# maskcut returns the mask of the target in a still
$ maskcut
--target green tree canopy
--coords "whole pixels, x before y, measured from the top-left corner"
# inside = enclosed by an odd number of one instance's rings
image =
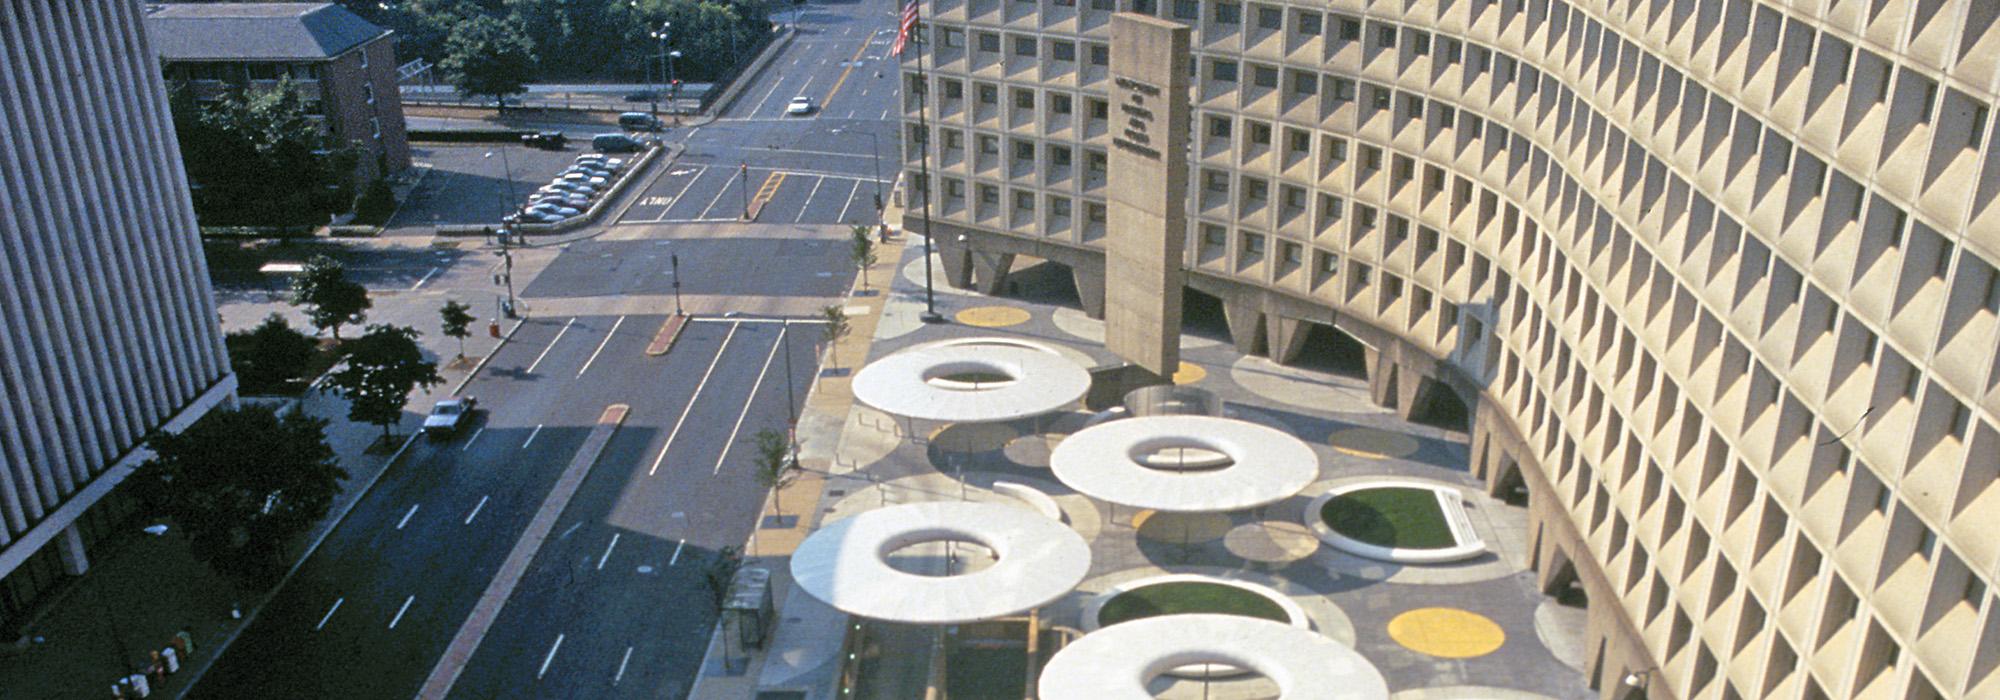
[[[438,64],[448,81],[462,94],[469,96],[492,96],[499,108],[504,110],[504,97],[524,92],[527,81],[533,77],[537,63],[533,42],[528,38],[527,29],[517,15],[502,19],[487,15],[477,15],[454,25],[445,43],[444,57]]]
[[[344,265],[329,256],[317,254],[304,264],[304,270],[293,282],[292,303],[303,308],[314,327],[323,331],[329,330],[337,343],[340,339],[339,330],[342,325],[363,323],[366,318],[366,311],[373,305],[364,286],[346,279]]]
[[[470,312],[470,306],[454,300],[449,300],[440,308],[441,330],[444,335],[457,339],[459,344],[458,357],[464,358],[464,341],[470,334],[469,326],[476,318]]]
[[[311,115],[295,87],[285,78],[274,88],[234,92],[214,101],[197,102],[186,89],[175,90],[172,111],[183,161],[192,187],[192,203],[202,224],[212,226],[324,225],[333,214],[345,211],[354,199],[353,173],[359,158],[353,148],[333,137]]]
[[[785,433],[767,428],[759,431],[751,437],[755,450],[755,470],[753,474],[757,484],[764,489],[780,493],[794,481],[797,476],[798,465],[792,455],[790,442]],[[783,514],[778,495],[772,495],[774,512],[782,520]]]
[[[379,425],[387,437],[391,427],[400,420],[410,392],[420,386],[427,388],[442,382],[435,362],[425,359],[416,339],[421,334],[412,328],[379,324],[369,326],[367,334],[342,345],[345,366],[330,376],[328,384],[349,402],[348,419]]]
[[[317,351],[317,343],[309,336],[291,327],[282,314],[273,312],[255,329],[227,334],[225,340],[233,370],[238,376],[242,393],[252,395],[290,392],[312,365]]]
[[[246,405],[239,408],[215,410],[179,434],[156,433],[146,444],[155,454],[127,480],[144,505],[186,532],[195,556],[219,572],[249,586],[271,582],[282,564],[286,543],[325,516],[345,477],[323,435],[326,421],[294,411],[280,418],[270,406]]]

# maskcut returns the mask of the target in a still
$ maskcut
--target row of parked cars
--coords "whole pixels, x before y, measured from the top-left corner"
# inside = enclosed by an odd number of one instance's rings
[[[588,208],[596,198],[606,191],[627,166],[626,160],[601,153],[586,153],[577,157],[573,165],[561,172],[551,182],[532,193],[521,210],[507,218],[508,223],[557,223],[579,215]]]

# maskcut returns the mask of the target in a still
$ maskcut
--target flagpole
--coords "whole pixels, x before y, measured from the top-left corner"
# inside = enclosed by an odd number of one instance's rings
[[[916,18],[913,31],[919,44],[918,74],[923,88],[919,93],[919,122],[922,138],[919,142],[924,241],[925,300],[926,308],[919,318],[926,323],[941,323],[945,320],[935,309],[932,276],[932,191],[934,187],[930,177],[928,147],[931,137],[928,126],[929,94],[932,86],[928,83],[929,40],[921,11],[923,0],[909,0],[913,5]]]

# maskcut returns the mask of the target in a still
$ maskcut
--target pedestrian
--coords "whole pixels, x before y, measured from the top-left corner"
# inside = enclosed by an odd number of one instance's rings
[[[175,635],[175,646],[183,657],[190,657],[195,652],[196,647],[190,627],[184,625]]]
[[[161,655],[157,650],[151,653],[151,659],[147,669],[147,673],[155,683],[164,685],[166,672],[165,665]]]
[[[179,659],[179,655],[174,647],[170,645],[159,652],[166,665],[166,670],[168,674],[175,674],[179,672],[181,665]]]

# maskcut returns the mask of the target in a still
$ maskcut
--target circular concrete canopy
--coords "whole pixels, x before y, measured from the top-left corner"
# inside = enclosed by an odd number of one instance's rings
[[[1318,477],[1319,460],[1308,444],[1280,430],[1240,420],[1207,416],[1150,416],[1111,421],[1076,432],[1054,448],[1049,461],[1055,476],[1076,491],[1097,499],[1128,506],[1175,512],[1209,512],[1248,509],[1279,501],[1296,494]],[[1201,459],[1197,467],[1221,462],[1226,466],[1212,469],[1148,466],[1149,456],[1178,447],[1205,456],[1220,454],[1226,460]]]
[[[1050,700],[1149,700],[1155,696],[1147,688],[1147,683],[1177,667],[1206,663],[1226,664],[1256,672],[1280,687],[1280,700],[1387,700],[1389,694],[1385,679],[1373,665],[1353,649],[1317,633],[1268,620],[1221,614],[1182,614],[1128,621],[1087,634],[1058,652],[1043,669],[1037,684],[1041,697]]]
[[[1070,592],[1089,570],[1090,549],[1083,537],[1058,521],[1018,507],[994,503],[960,502],[926,502],[900,505],[864,512],[826,525],[807,538],[791,556],[791,570],[795,581],[811,595],[844,612],[872,619],[907,623],[956,624],[1014,614],[1047,604]],[[973,542],[993,550],[997,561],[986,569],[961,575],[929,576],[907,573],[891,567],[885,559],[893,552],[911,545],[945,540]]]
[[[1088,370],[1055,353],[1015,346],[970,343],[896,353],[872,362],[855,374],[852,384],[854,396],[865,404],[892,414],[928,420],[959,422],[984,422],[1013,420],[1053,411],[1080,399],[1091,384]],[[1000,375],[1004,380],[976,383],[954,380],[954,375]]]

